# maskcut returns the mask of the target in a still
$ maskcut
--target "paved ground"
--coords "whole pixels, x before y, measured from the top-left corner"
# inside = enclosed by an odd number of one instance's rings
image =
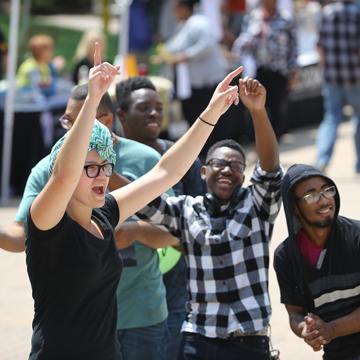
[[[26,272],[24,254],[12,254],[0,250],[0,360],[19,360],[26,359],[29,352],[31,332],[31,324],[33,313],[33,305],[30,288]],[[348,122],[341,126],[335,155],[328,173],[336,182],[341,193],[342,207],[341,213],[350,217],[359,218],[358,203],[360,177],[353,174],[354,155],[352,137],[352,124]],[[281,358],[287,360],[312,360],[321,359],[320,353],[315,353],[309,348],[289,330],[287,316],[283,307],[279,302],[279,293],[274,273],[271,269],[270,276],[270,290],[273,307],[272,325],[273,345],[281,350]],[[312,163],[315,157],[314,138],[316,132],[315,128],[295,132],[286,136],[281,146],[281,156],[282,162],[286,167],[295,162],[303,162]],[[283,212],[281,212],[275,227],[272,245],[272,251],[286,235],[286,226]],[[0,208],[0,223],[5,224],[13,219],[15,212],[15,207]]]

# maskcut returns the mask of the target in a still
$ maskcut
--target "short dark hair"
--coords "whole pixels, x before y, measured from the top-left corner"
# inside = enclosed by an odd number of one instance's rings
[[[76,85],[72,90],[70,96],[71,99],[78,101],[83,101],[85,100],[88,93],[88,84],[86,83],[82,83],[84,84]],[[98,109],[99,112],[104,113],[112,113],[113,115],[113,104],[110,96],[107,91],[102,97],[99,104]]]
[[[206,162],[207,162],[214,151],[219,148],[223,147],[227,147],[233,149],[237,151],[241,154],[243,158],[245,163],[246,163],[246,159],[245,152],[244,148],[237,142],[231,139],[223,139],[225,140],[221,140],[213,144],[209,149],[206,156]]]
[[[83,84],[77,85],[73,87],[71,91],[70,98],[77,101],[84,101],[87,95],[88,91],[88,87],[87,83],[85,83]]]
[[[122,110],[126,112],[128,111],[130,104],[130,97],[132,92],[141,89],[149,89],[155,91],[157,90],[151,80],[147,77],[143,76],[136,76],[138,77],[133,77],[123,81],[120,81],[116,86],[116,98],[118,107]]]

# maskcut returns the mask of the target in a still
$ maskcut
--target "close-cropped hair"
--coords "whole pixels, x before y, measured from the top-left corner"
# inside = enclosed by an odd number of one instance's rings
[[[149,89],[155,91],[157,90],[151,80],[147,77],[143,76],[136,76],[138,77],[133,77],[123,81],[119,82],[116,86],[116,96],[117,104],[118,108],[126,112],[127,112],[130,106],[130,97],[132,92],[141,89]]]
[[[71,91],[70,98],[77,101],[84,101],[86,98],[88,91],[88,87],[87,83],[82,83],[84,84],[77,85],[73,87]]]
[[[74,86],[71,92],[70,97],[74,100],[79,101],[83,101],[85,100],[88,93],[88,83],[84,83],[79,85]],[[99,113],[112,113],[113,115],[113,105],[112,100],[108,92],[106,92],[102,97],[99,104],[98,109]]]
[[[244,148],[237,142],[231,139],[225,139],[217,142],[212,145],[209,149],[206,156],[206,162],[208,161],[215,150],[222,147],[227,147],[233,149],[237,151],[241,154],[243,158],[245,163],[246,163],[246,159],[245,152]]]

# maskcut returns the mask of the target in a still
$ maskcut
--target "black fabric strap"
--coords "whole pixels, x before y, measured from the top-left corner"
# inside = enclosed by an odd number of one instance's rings
[[[200,116],[198,116],[199,120],[200,120],[206,124],[210,126],[213,126],[214,128],[215,124],[213,124],[205,120]]]

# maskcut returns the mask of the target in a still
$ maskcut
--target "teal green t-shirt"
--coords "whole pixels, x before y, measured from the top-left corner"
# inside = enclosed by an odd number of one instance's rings
[[[45,186],[49,178],[49,170],[50,155],[48,155],[41,160],[33,167],[29,176],[27,180],[22,199],[16,213],[15,220],[19,222],[25,222],[27,218],[28,212],[32,203],[35,198],[41,191]]]
[[[128,248],[121,251],[125,264],[117,291],[118,315],[117,328],[122,329],[151,326],[165,320],[167,316],[167,308],[165,296],[165,291],[159,266],[159,259],[156,251],[139,243],[135,243]],[[114,169],[131,180],[135,180],[150,170],[160,160],[160,155],[152,148],[129,139],[122,138],[114,147],[117,159]],[[46,184],[49,178],[48,169],[50,156],[48,155],[36,164],[29,176],[25,187],[23,196],[16,215],[16,221],[22,222],[26,221],[28,211],[33,200]]]
[[[165,288],[159,266],[159,258],[156,250],[136,242],[126,249],[120,250],[124,262],[124,266],[121,278],[117,290],[118,314],[117,329],[123,329],[150,326],[165,320],[168,314],[167,309],[165,293]],[[113,147],[116,153],[117,159],[115,166],[115,170],[131,180],[135,180],[146,173],[159,161],[160,157],[158,152],[148,146],[129,139],[121,138],[119,142]]]

